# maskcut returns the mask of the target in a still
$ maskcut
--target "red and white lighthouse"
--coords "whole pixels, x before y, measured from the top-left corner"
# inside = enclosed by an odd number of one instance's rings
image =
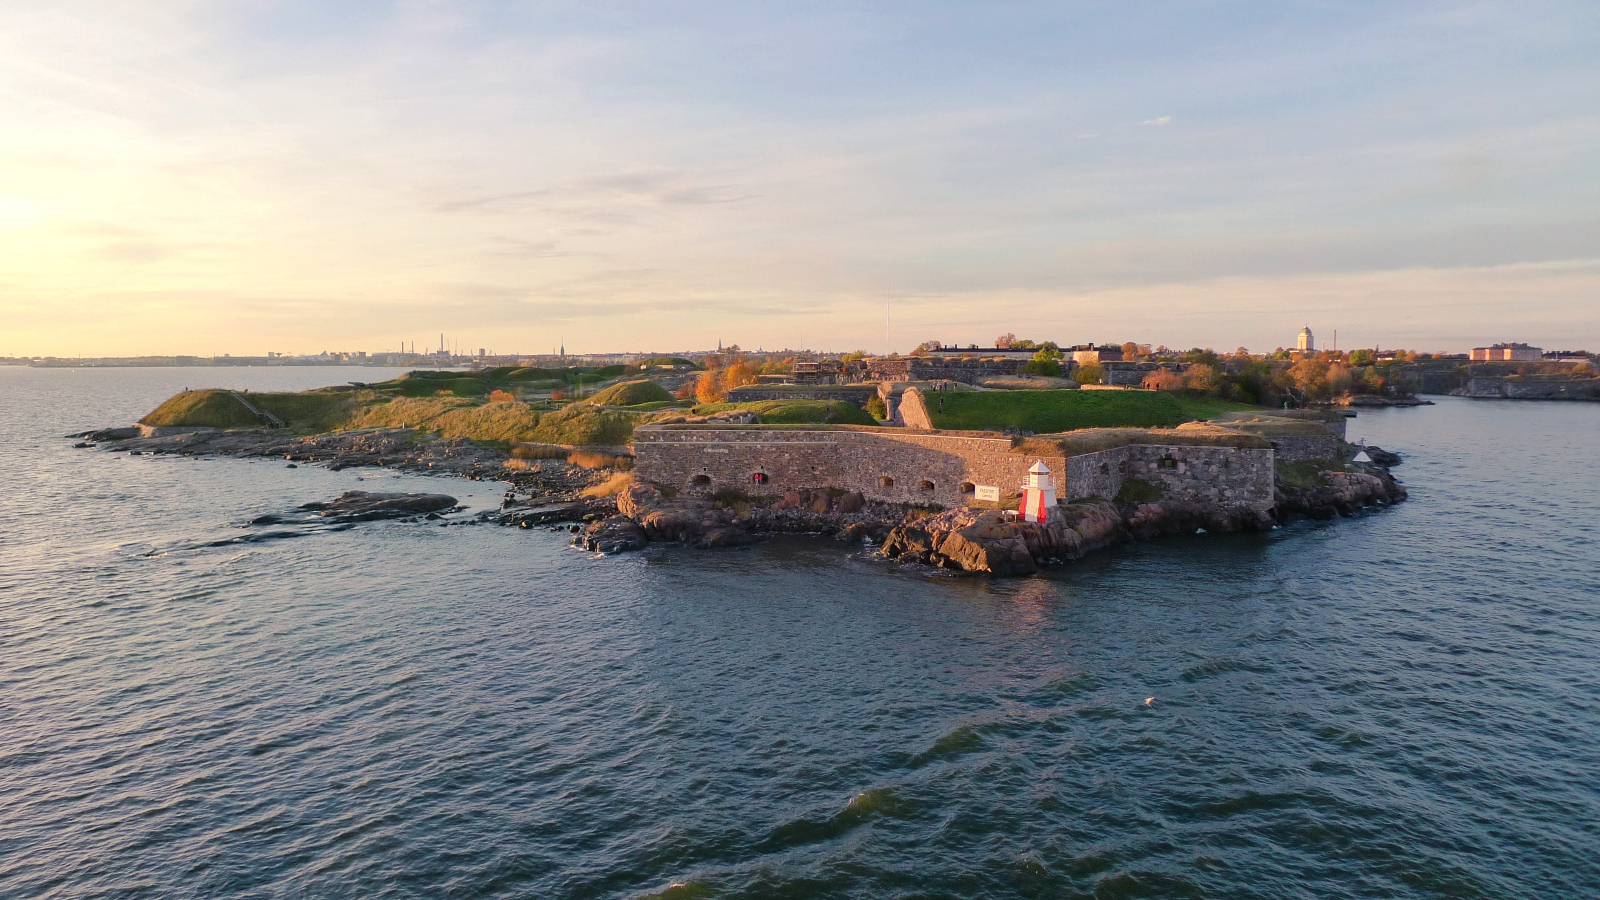
[[[1021,509],[1021,515],[1024,521],[1038,523],[1048,523],[1056,505],[1056,496],[1050,470],[1039,460],[1028,470],[1027,481],[1023,494]]]

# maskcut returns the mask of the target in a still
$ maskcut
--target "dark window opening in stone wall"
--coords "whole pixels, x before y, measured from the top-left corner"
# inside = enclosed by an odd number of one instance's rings
[[[1176,468],[1177,464],[1177,460],[1171,457],[1165,457],[1160,461],[1159,466],[1162,468]]]
[[[963,482],[960,486],[961,493],[964,495],[971,495],[975,493],[975,485],[970,482]]]
[[[935,484],[933,481],[923,480],[920,484],[920,489],[924,491],[931,492],[935,490]]]
[[[1110,475],[1110,469],[1108,463],[1100,463],[1100,473],[1103,475]]]
[[[752,482],[757,485],[764,485],[768,483],[769,479],[767,474],[763,472],[757,472],[752,474]]]
[[[711,479],[709,475],[694,475],[690,480],[691,486],[701,487],[702,486],[709,486],[711,483]]]
[[[884,488],[892,488],[895,482],[893,478],[888,476],[884,476],[879,479],[880,486]]]

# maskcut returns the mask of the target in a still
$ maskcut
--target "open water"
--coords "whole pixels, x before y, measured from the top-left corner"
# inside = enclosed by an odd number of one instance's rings
[[[1300,524],[1261,535],[1196,535],[1111,550],[1035,578],[991,582],[884,564],[821,539],[782,539],[737,552],[666,548],[602,559],[569,548],[563,533],[381,522],[339,531],[249,529],[247,519],[354,488],[446,490],[477,511],[497,503],[500,485],[249,461],[138,457],[72,448],[64,433],[130,421],[182,386],[289,388],[383,376],[368,370],[0,370],[0,896],[71,898],[1200,897],[1585,898],[1600,897],[1600,406],[1441,399],[1436,407],[1363,412],[1351,434],[1403,453],[1409,503],[1356,519]]]

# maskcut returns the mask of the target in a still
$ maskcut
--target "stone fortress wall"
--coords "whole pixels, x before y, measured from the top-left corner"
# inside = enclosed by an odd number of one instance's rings
[[[1498,376],[1472,375],[1459,393],[1465,397],[1543,400],[1600,400],[1600,379],[1553,376]]]
[[[842,400],[864,408],[870,399],[879,395],[878,385],[874,384],[858,385],[748,385],[728,389],[727,401],[741,403],[780,400]]]
[[[1016,441],[1004,436],[914,432],[891,428],[665,426],[644,426],[635,431],[635,474],[639,479],[691,494],[706,495],[726,489],[762,496],[822,487],[858,492],[873,500],[954,507],[972,501],[975,486],[997,486],[1003,499],[1018,498],[1029,466],[1041,460],[1054,474],[1060,499],[1114,498],[1130,476],[1163,489],[1163,499],[1249,506],[1266,511],[1273,505],[1273,450],[1202,446],[1131,445],[1072,457],[1029,455],[1015,451]]]
[[[902,382],[935,381],[947,380],[975,384],[986,378],[1014,376],[1027,360],[998,358],[986,359],[970,359],[939,357],[927,357],[878,358],[866,360],[866,378],[873,381]]]

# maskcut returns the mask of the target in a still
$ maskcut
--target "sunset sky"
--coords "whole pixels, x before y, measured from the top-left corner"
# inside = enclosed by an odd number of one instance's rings
[[[1600,349],[1600,3],[1584,2],[1050,3],[329,3],[20,0],[0,7],[0,355],[380,351],[448,336],[463,347],[522,352],[705,348],[717,344],[905,351],[924,339],[986,342],[1001,332],[1066,342],[1114,340],[1263,350],[1291,343],[1302,324],[1341,344],[1458,351],[1497,340]]]

